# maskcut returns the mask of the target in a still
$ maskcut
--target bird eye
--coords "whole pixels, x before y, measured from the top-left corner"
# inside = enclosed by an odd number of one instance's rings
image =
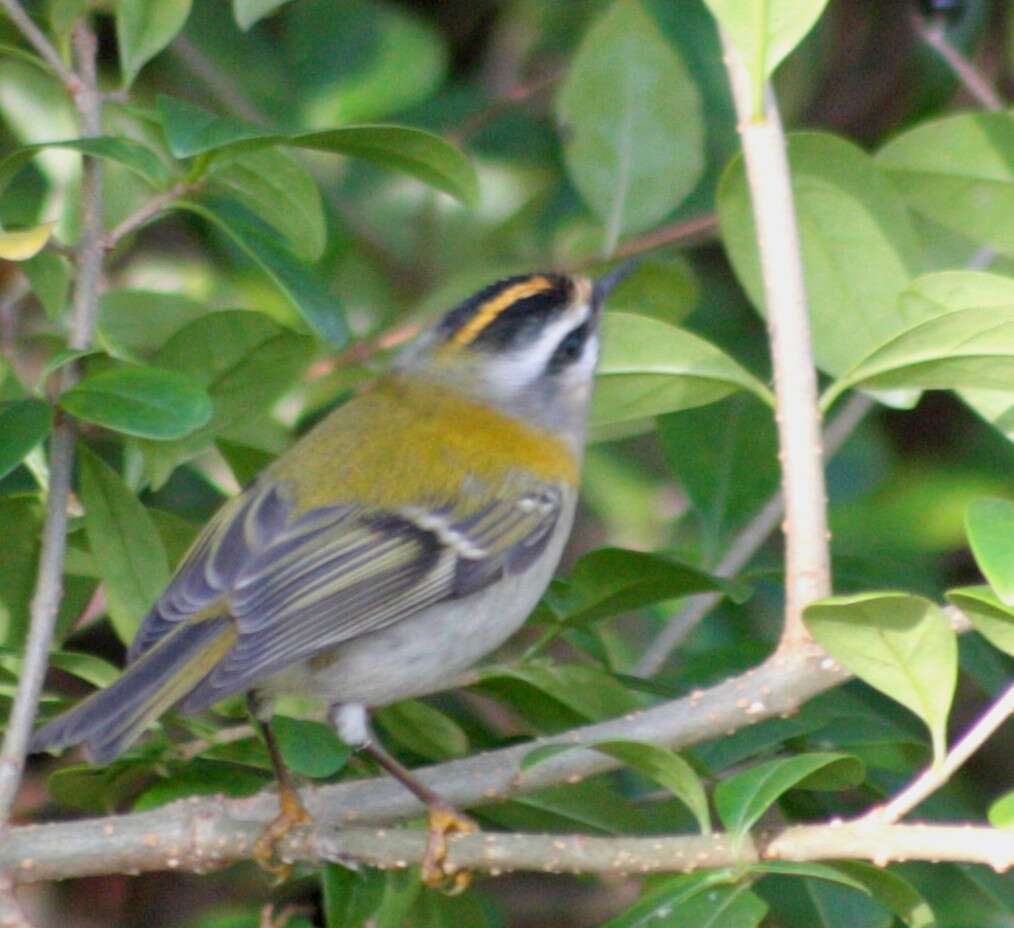
[[[586,323],[572,330],[559,344],[555,350],[549,362],[549,370],[556,372],[577,361],[581,355],[590,329]]]

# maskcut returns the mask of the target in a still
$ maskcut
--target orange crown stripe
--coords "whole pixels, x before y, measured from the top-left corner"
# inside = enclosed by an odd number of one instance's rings
[[[493,322],[502,312],[518,301],[551,289],[552,283],[545,277],[539,275],[513,285],[488,300],[480,306],[475,314],[453,337],[453,343],[459,346],[466,346],[475,340],[487,326]]]

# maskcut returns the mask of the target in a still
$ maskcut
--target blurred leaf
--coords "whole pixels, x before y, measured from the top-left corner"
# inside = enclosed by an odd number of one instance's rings
[[[1002,499],[981,499],[972,503],[967,512],[966,520],[969,542],[978,565],[997,596],[1007,606],[1014,606],[1014,502]]]
[[[70,282],[70,272],[67,260],[51,251],[42,251],[33,258],[21,263],[20,269],[25,275],[33,291],[38,298],[48,318],[55,321],[61,317],[66,306]]]
[[[152,365],[184,375],[207,391],[213,406],[212,416],[203,426],[181,441],[182,451],[203,447],[216,436],[249,418],[267,413],[283,393],[290,388],[312,359],[313,341],[284,328],[260,313],[244,310],[226,310],[202,315],[178,329],[151,358]]]
[[[977,631],[996,647],[1014,657],[1014,608],[1005,606],[988,586],[982,585],[949,590],[946,598],[964,612],[968,617]]]
[[[170,577],[166,554],[151,516],[114,470],[86,448],[80,445],[81,497],[85,512],[84,520],[90,547],[100,574],[105,583],[109,614],[117,634],[124,643],[131,641],[140,621],[165,588]]]
[[[825,133],[792,133],[787,140],[817,365],[835,376],[850,368],[857,360],[903,328],[909,320],[898,308],[897,296],[923,265],[919,245],[903,203],[868,155],[852,143]],[[728,166],[719,185],[717,206],[722,239],[737,276],[757,308],[764,312],[763,286],[750,196],[741,155]]]
[[[468,893],[458,896],[449,896],[435,891],[424,891],[420,895],[412,911],[410,923],[413,928],[492,928],[476,893]],[[388,928],[402,928],[399,924]]]
[[[89,683],[98,688],[106,687],[119,677],[121,671],[107,661],[94,655],[86,653],[73,651],[52,651],[49,656],[49,664],[75,676]]]
[[[180,563],[199,533],[201,526],[173,513],[158,509],[147,509],[154,522],[166,552],[171,571]]]
[[[245,487],[274,459],[274,455],[257,449],[220,439],[215,444],[232,472],[234,477],[241,488]]]
[[[770,410],[749,395],[735,395],[716,403],[659,417],[657,435],[665,462],[689,497],[709,540],[712,557],[705,563],[714,563],[724,542],[745,526],[778,489],[780,479],[776,425]]]
[[[348,341],[349,333],[341,305],[325,283],[306,265],[302,263],[290,252],[276,242],[277,234],[239,203],[225,199],[208,197],[200,202],[192,201],[180,201],[178,205],[199,215],[220,228],[254,261],[264,270],[316,334],[336,347],[340,347]]]
[[[861,892],[823,879],[804,877],[800,879],[794,875],[790,865],[788,874],[780,876],[778,868],[771,870],[772,875],[762,881],[757,890],[770,903],[775,924],[811,928],[891,928],[896,924],[891,913],[873,900],[866,889],[859,884]],[[836,874],[833,865],[820,865]],[[802,864],[799,871],[804,872],[809,865]],[[837,875],[848,880],[842,873]]]
[[[730,735],[723,735],[693,747],[692,754],[709,769],[717,773],[739,764],[748,759],[783,748],[784,744],[791,739],[803,736],[822,727],[824,721],[807,716],[796,715],[790,718],[777,718],[767,719],[741,729]]]
[[[30,398],[7,404],[0,404],[0,479],[20,464],[26,455],[48,436],[52,424],[53,412],[51,405],[40,400]]]
[[[848,887],[869,896],[869,892],[863,883],[838,870],[832,865],[819,862],[778,860],[770,860],[750,865],[750,871],[765,874],[803,876]]]
[[[720,24],[729,34],[730,40],[742,57],[754,91],[754,113],[759,116],[761,112],[760,102],[764,84],[778,66],[804,38],[819,18],[828,0],[704,0]]]
[[[742,589],[727,580],[709,575],[694,568],[662,556],[617,548],[601,548],[582,556],[572,569],[566,591],[555,606],[560,619],[569,625],[584,625],[649,605],[701,592],[718,591],[739,598]]]
[[[577,49],[557,99],[556,112],[561,129],[568,173],[583,197],[607,227],[606,246],[612,248],[621,234],[644,230],[669,213],[688,195],[702,175],[704,163],[702,114],[698,93],[676,50],[663,37],[655,23],[636,0],[617,0],[590,26]]]
[[[271,720],[270,727],[277,741],[286,767],[299,775],[315,778],[329,777],[343,769],[353,752],[352,748],[342,742],[330,726],[316,721],[296,719],[276,714]]]
[[[830,865],[848,877],[862,884],[874,899],[893,913],[909,928],[935,928],[937,921],[927,902],[908,881],[894,872],[863,862],[837,862]]]
[[[603,928],[687,928],[754,928],[763,921],[768,909],[767,904],[749,889],[749,884],[717,886],[705,877],[699,884],[692,882],[697,874],[676,879],[664,889],[650,893],[626,912],[604,924]],[[676,882],[682,879],[687,883]]]
[[[754,393],[766,403],[772,402],[770,393],[765,386],[718,348],[689,332],[646,317],[624,313],[608,312],[603,319],[603,346],[593,403],[592,422],[596,425],[628,421],[707,404],[742,388]]]
[[[298,4],[293,10],[287,32],[299,82],[308,89],[300,113],[300,123],[321,127],[387,118],[427,99],[438,89],[446,76],[449,56],[444,35],[432,26],[429,17],[417,16],[411,8],[376,0],[346,0],[341,4]],[[328,31],[327,39],[319,37],[322,28]]]
[[[917,210],[938,223],[1009,254],[1014,254],[1014,114],[1008,111],[963,113],[921,123],[891,140],[878,154],[877,159],[906,200]]]
[[[1014,380],[1014,304],[958,310],[937,316],[905,329],[862,358],[857,364],[829,386],[821,398],[822,409],[827,409],[841,393],[852,387],[880,390],[902,388],[939,389],[979,388],[1007,391]]]
[[[677,752],[649,743],[630,741],[614,740],[595,743],[589,746],[618,760],[661,785],[687,806],[696,819],[702,834],[708,834],[712,831],[707,796],[700,778],[691,766]]]
[[[26,261],[36,256],[46,244],[57,222],[47,222],[30,228],[15,230],[0,230],[0,259],[5,259],[11,261]]]
[[[116,32],[124,88],[129,88],[142,67],[169,44],[182,29],[190,12],[191,0],[118,0],[116,7]]]
[[[134,812],[147,811],[192,796],[215,796],[240,797],[249,796],[264,788],[270,779],[265,773],[241,766],[200,758],[194,758],[167,777],[159,779],[145,790],[134,802],[132,808]]]
[[[56,802],[66,807],[93,813],[112,813],[122,801],[133,794],[151,775],[152,769],[150,763],[133,760],[117,760],[111,764],[100,767],[83,764],[74,765],[58,769],[49,776],[46,785],[47,792]]]
[[[946,726],[957,678],[957,647],[955,635],[942,611],[929,600],[903,593],[875,592],[833,598],[807,606],[803,620],[816,641],[846,668],[870,685],[906,706],[926,723],[931,731],[935,761],[939,762],[946,754]]]
[[[355,871],[340,865],[327,863],[320,869],[322,892],[324,924],[329,928],[363,928],[381,904],[384,891],[384,876],[380,871],[367,869]]]
[[[3,527],[4,542],[3,555],[0,559],[0,643],[8,647],[21,649],[27,632],[29,619],[29,605],[34,590],[39,541],[42,525],[42,517],[38,502],[33,497],[0,497],[0,523]]]
[[[1010,828],[1014,827],[1014,791],[1010,791],[989,806],[988,817],[990,824],[997,828]]]
[[[732,879],[730,871],[720,870],[665,877],[645,891],[634,905],[618,916],[603,924],[602,928],[676,928],[693,923],[673,921],[673,913],[695,896]]]
[[[53,148],[74,150],[123,165],[155,187],[165,186],[169,180],[169,173],[161,161],[149,148],[128,138],[104,136],[49,142],[27,145],[17,149],[0,160],[0,193],[4,190],[21,169],[40,151]]]
[[[285,4],[289,0],[232,0],[233,14],[237,24],[243,31],[249,30],[256,22],[272,13]]]
[[[469,750],[469,740],[463,729],[448,715],[418,700],[405,700],[373,710],[373,718],[396,742],[428,760],[442,760],[466,755]]]
[[[771,805],[790,789],[842,789],[857,785],[863,781],[865,771],[862,764],[855,758],[848,755],[828,753],[812,753],[776,759],[757,765],[721,781],[715,789],[714,798],[716,808],[725,826],[738,837],[745,835]]]
[[[458,148],[436,135],[419,129],[394,125],[370,125],[350,126],[309,133],[289,133],[275,129],[265,129],[230,118],[221,117],[172,97],[160,96],[158,104],[170,149],[177,158],[186,158],[213,152],[218,158],[228,153],[246,152],[277,145],[284,145],[360,158],[409,175],[451,195],[468,205],[474,204],[478,196],[478,180],[472,164]]]
[[[634,272],[617,286],[609,295],[609,305],[612,310],[634,313],[651,317],[670,324],[677,324],[693,310],[698,297],[698,288],[688,261],[682,257],[665,259],[650,257],[641,260]]]
[[[316,183],[307,170],[285,151],[269,148],[257,151],[238,153],[215,160],[207,174],[213,190],[236,199],[255,214],[281,232],[294,252],[304,261],[314,261],[320,258],[326,243],[326,225],[319,191]]]
[[[127,434],[160,440],[179,438],[192,432],[208,422],[212,414],[212,405],[207,393],[187,377],[172,371],[140,366],[123,366],[109,369],[87,376],[59,397],[59,405],[78,418]]]
[[[101,298],[97,330],[99,340],[114,356],[133,361],[144,361],[175,332],[193,320],[208,313],[210,309],[205,305],[180,294],[140,289],[124,289],[105,292]]]

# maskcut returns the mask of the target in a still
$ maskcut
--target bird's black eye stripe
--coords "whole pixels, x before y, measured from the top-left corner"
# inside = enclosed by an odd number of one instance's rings
[[[590,331],[589,324],[586,322],[569,332],[558,345],[550,359],[547,369],[550,373],[558,372],[578,360],[581,356]]]

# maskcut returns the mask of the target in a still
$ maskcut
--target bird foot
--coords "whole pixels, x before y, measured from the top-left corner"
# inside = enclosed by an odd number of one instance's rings
[[[427,887],[441,891],[448,895],[458,895],[468,888],[472,879],[471,871],[452,868],[447,864],[447,835],[452,834],[466,834],[478,831],[478,825],[471,819],[463,815],[448,805],[431,805],[429,809],[428,840],[422,864],[422,880]]]
[[[261,868],[274,875],[279,883],[284,882],[291,874],[292,864],[279,860],[276,855],[277,846],[287,835],[292,828],[312,823],[312,818],[301,802],[297,793],[287,786],[283,786],[279,793],[280,812],[261,834],[253,848],[253,858]]]

